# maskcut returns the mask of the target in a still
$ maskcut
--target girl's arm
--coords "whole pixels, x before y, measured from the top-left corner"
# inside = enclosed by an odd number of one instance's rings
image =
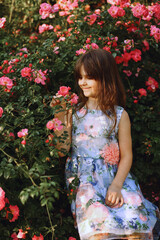
[[[130,170],[132,163],[132,147],[131,130],[131,126],[129,117],[126,111],[124,110],[121,117],[119,124],[118,136],[119,140],[120,158],[119,166],[118,167],[117,173],[112,183],[108,189],[106,196],[106,204],[111,207],[113,207],[119,204],[119,207],[123,205],[124,201],[121,192],[122,187],[125,180]]]
[[[65,131],[67,132],[68,136],[65,142],[63,143],[58,141],[56,147],[59,150],[62,148],[66,150],[66,152],[69,152],[71,144],[71,140],[72,122],[72,109],[66,110],[66,104],[60,103],[57,99],[53,97],[52,102],[51,100],[50,106],[53,107],[58,104],[59,104],[63,107],[63,111],[58,113],[56,113],[55,112],[54,117],[59,119],[63,124],[64,125],[62,129],[63,130],[56,130],[55,132],[57,136],[61,136]],[[65,155],[60,150],[58,153],[60,157],[64,157]]]

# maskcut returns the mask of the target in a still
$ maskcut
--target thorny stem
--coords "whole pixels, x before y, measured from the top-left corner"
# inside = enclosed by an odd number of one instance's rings
[[[2,149],[0,147],[0,151],[2,151],[7,157],[8,155],[8,157],[13,159],[15,163],[18,167],[21,166],[17,161],[17,159],[13,157],[8,154]],[[33,185],[37,187],[37,185],[34,181],[32,177],[22,168],[23,172],[29,177]]]
[[[52,236],[52,240],[53,240],[54,234],[54,227],[52,223],[50,214],[47,203],[46,204],[46,208],[49,220],[51,226]]]

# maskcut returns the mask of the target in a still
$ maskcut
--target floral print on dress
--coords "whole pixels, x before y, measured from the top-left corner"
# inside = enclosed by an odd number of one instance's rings
[[[75,194],[71,205],[72,213],[76,218],[79,234],[81,240],[88,240],[94,237],[100,240],[111,239],[127,239],[131,235],[147,240],[152,239],[152,230],[157,220],[156,213],[158,209],[156,206],[144,198],[137,182],[131,173],[128,174],[121,190],[124,200],[122,207],[117,207],[111,208],[105,204],[105,198],[108,188],[112,182],[117,172],[118,164],[120,160],[118,138],[118,128],[122,113],[124,109],[119,106],[115,106],[117,118],[116,126],[112,132],[113,124],[111,112],[109,117],[100,110],[88,110],[84,107],[78,111],[73,115],[72,138],[72,157],[67,159],[66,168],[66,182],[69,189],[74,189]]]
[[[104,158],[105,163],[108,164],[108,163],[112,165],[114,165],[118,164],[119,160],[119,150],[118,143],[112,143],[110,144],[106,144],[100,152],[100,154],[102,157],[103,158]]]

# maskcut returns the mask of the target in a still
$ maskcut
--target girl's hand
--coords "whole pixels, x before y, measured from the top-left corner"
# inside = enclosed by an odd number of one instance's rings
[[[119,186],[113,185],[111,184],[109,188],[108,189],[105,200],[106,205],[112,208],[115,207],[121,207],[123,205],[124,201],[123,197],[121,193],[121,188],[117,187]]]
[[[57,96],[53,96],[51,102],[50,103],[50,107],[53,107],[57,105],[61,105],[65,110],[66,107],[66,103],[65,103],[61,101],[60,102],[60,98],[61,96],[57,94],[55,95]]]

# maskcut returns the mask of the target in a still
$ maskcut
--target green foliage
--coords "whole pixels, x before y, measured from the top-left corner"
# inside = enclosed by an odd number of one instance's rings
[[[76,91],[73,73],[74,65],[78,58],[76,51],[80,49],[85,49],[87,38],[90,44],[95,42],[100,48],[109,47],[114,57],[122,55],[125,44],[123,40],[134,40],[128,52],[138,49],[142,52],[142,59],[136,62],[132,58],[127,65],[122,63],[118,65],[127,93],[127,104],[126,108],[131,118],[132,126],[134,161],[132,170],[142,184],[154,183],[157,187],[160,177],[160,168],[159,164],[160,154],[160,129],[159,124],[160,110],[159,87],[153,91],[147,90],[146,82],[150,76],[158,82],[159,76],[159,46],[154,37],[150,35],[150,25],[157,25],[154,16],[150,21],[140,20],[132,15],[130,8],[125,8],[126,15],[118,18],[113,18],[108,12],[110,5],[103,1],[89,1],[79,2],[79,7],[69,12],[74,15],[74,22],[70,24],[66,21],[68,16],[59,16],[58,11],[50,18],[42,19],[39,14],[41,1],[32,0],[20,1],[7,0],[0,4],[2,17],[7,17],[5,28],[0,29],[0,60],[1,64],[0,77],[6,76],[13,80],[14,85],[10,91],[5,91],[0,85],[0,106],[4,111],[0,121],[0,180],[7,197],[12,205],[18,205],[20,209],[20,215],[17,221],[10,223],[3,217],[0,226],[0,231],[5,240],[9,239],[13,231],[17,232],[20,228],[28,232],[25,239],[30,239],[36,234],[42,233],[45,239],[67,239],[71,236],[78,238],[77,233],[73,226],[73,220],[70,212],[70,208],[65,185],[64,168],[66,159],[58,157],[58,150],[55,146],[58,141],[64,141],[68,138],[66,133],[58,138],[54,131],[49,131],[46,127],[47,122],[54,117],[54,110],[49,106],[51,99],[61,85],[69,86]],[[34,78],[30,81],[21,75],[21,70],[30,65],[35,70],[47,71],[45,85],[34,82]],[[98,7],[101,11],[100,15],[93,24],[89,24],[85,17],[93,13]],[[29,129],[26,138],[26,145],[21,144],[22,139],[16,135],[22,129]],[[38,29],[43,23],[53,25],[54,30],[49,30],[39,34]],[[13,61],[16,57],[19,61],[11,65],[13,72],[3,72],[10,65],[4,64],[4,60]],[[136,27],[136,31],[128,31],[126,25],[129,21]],[[145,88],[148,96],[141,96],[137,89]],[[144,46],[143,40],[147,40],[149,44],[149,50],[142,50]],[[86,4],[90,4],[90,14],[85,9]],[[124,71],[131,71],[132,75],[128,77]],[[64,41],[60,41],[60,37],[65,37]],[[113,42],[117,43],[117,46],[112,46]],[[49,1],[52,5],[57,2]],[[115,24],[120,20],[122,24]],[[28,50],[19,50],[26,47]],[[151,201],[155,200],[150,195]],[[58,24],[60,29],[56,30]],[[54,135],[49,139],[50,134]],[[102,21],[102,26],[98,23]],[[13,133],[15,137],[9,135]],[[115,41],[115,37],[119,38]]]

